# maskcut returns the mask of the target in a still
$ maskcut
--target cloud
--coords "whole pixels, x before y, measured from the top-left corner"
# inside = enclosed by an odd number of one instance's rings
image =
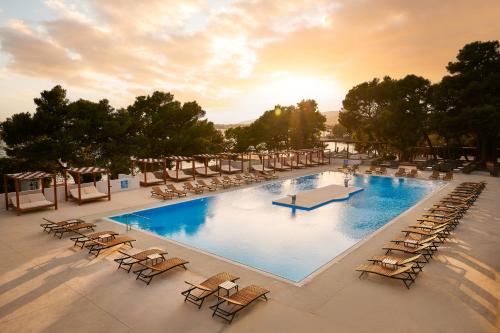
[[[0,31],[1,52],[6,61],[1,71],[23,76],[27,80],[42,79],[64,84],[68,89],[86,90],[87,96],[107,94],[112,103],[130,103],[138,93],[149,93],[155,89],[171,91],[184,100],[198,100],[205,108],[226,114],[237,111],[248,96],[260,98],[270,104],[289,99],[282,96],[266,96],[263,87],[280,87],[280,79],[308,83],[304,78],[319,77],[330,85],[346,90],[358,82],[387,74],[397,76],[412,72],[438,80],[444,73],[444,66],[467,41],[498,38],[500,26],[495,14],[500,10],[500,2],[491,0],[478,0],[473,3],[463,0],[404,2],[389,0],[382,3],[364,0],[341,1],[315,0],[270,1],[258,0],[247,1],[239,0],[212,1],[192,0],[126,0],[104,1],[45,0],[44,5],[56,15],[38,20],[10,16]],[[337,108],[342,97],[336,97],[336,103],[331,98],[324,108]],[[272,73],[288,73],[278,77]],[[330,84],[334,78],[337,84]]]

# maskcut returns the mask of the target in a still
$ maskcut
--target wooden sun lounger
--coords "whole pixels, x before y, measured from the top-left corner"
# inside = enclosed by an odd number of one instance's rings
[[[219,301],[214,305],[209,308],[214,310],[212,316],[217,316],[231,323],[237,313],[259,298],[263,298],[267,301],[268,300],[267,295],[270,291],[261,287],[255,285],[251,285],[241,289],[235,293],[230,296],[226,297],[218,295]],[[221,308],[222,305],[227,302],[229,308],[225,309]]]
[[[167,184],[166,186],[169,191],[170,191],[179,197],[183,196],[187,196],[187,192],[182,190],[177,189],[173,184]]]
[[[234,178],[240,181],[241,182],[243,182],[249,184],[253,182],[253,180],[249,178],[244,177],[240,174],[236,174],[235,173]]]
[[[233,179],[226,175],[224,175],[223,177],[222,175],[222,180],[227,183],[235,186],[239,186],[241,185],[241,181]]]
[[[138,263],[144,267],[139,270],[134,271],[134,274],[137,274],[136,280],[140,280],[144,282],[149,285],[154,276],[155,276],[168,271],[176,267],[181,267],[186,270],[188,269],[184,266],[190,262],[183,259],[173,257],[175,258],[169,258],[162,261],[158,263],[150,265],[144,262]]]
[[[205,188],[210,191],[216,191],[216,186],[212,186],[206,183],[204,180],[200,179],[195,181],[200,185],[200,186]]]
[[[95,240],[100,238],[100,236],[106,235],[110,235],[113,239],[117,234],[118,236],[118,233],[114,231],[101,231],[90,234],[84,234],[77,231],[74,231],[80,236],[71,237],[70,239],[74,241],[75,241],[74,246],[78,246],[82,248],[86,245],[87,242],[91,242]]]
[[[94,231],[94,227],[96,227],[96,225],[92,223],[88,223],[84,222],[86,223],[81,223],[73,224],[68,226],[64,226],[57,228],[53,229],[54,233],[54,236],[58,236],[60,239],[66,233],[77,232],[75,231],[85,230],[89,230]]]
[[[408,255],[404,254],[400,255],[392,255],[376,255],[371,257],[368,261],[375,263],[383,264],[387,262],[394,262],[393,266],[394,265],[399,266],[403,266],[412,265],[412,272],[416,274],[423,270],[423,268],[427,261],[420,261],[422,254],[412,255]]]
[[[137,240],[133,238],[126,236],[121,236],[123,237],[119,237],[103,242],[96,240],[92,240],[93,244],[89,247],[89,253],[93,254],[97,257],[100,253],[103,249],[104,250],[120,245],[124,244],[128,244],[131,247],[133,247],[132,242]]]
[[[385,277],[393,279],[402,280],[408,290],[415,281],[415,277],[412,276],[412,265],[397,266],[393,266],[378,264],[379,263],[373,264],[362,264],[355,270],[361,272],[359,278],[368,273],[373,273]]]
[[[231,186],[232,184],[232,183],[225,180],[222,180],[217,177],[213,177],[211,183],[215,186],[221,186],[223,188],[227,188]]]
[[[415,235],[428,236],[437,236],[438,241],[442,243],[448,238],[448,234],[445,227],[433,230],[428,230],[417,228],[413,228],[409,227],[408,229],[403,229],[401,232],[405,233],[406,236],[413,234]]]
[[[148,256],[155,255],[160,255],[164,259],[164,255],[168,254],[168,252],[160,249],[153,248],[153,249],[144,250],[134,254],[130,254],[122,251],[118,251],[124,256],[113,260],[119,264],[118,269],[121,268],[125,270],[129,273],[133,265],[149,259]]]
[[[437,245],[435,244],[440,242],[439,241],[437,235],[430,236],[414,235],[410,235],[403,237],[399,237],[390,241],[393,243],[398,244],[403,244],[406,246],[414,247],[421,246],[426,244],[430,244],[429,249],[429,250],[433,252],[437,250]]]
[[[382,248],[387,251],[386,254],[393,252],[391,251],[396,251],[414,255],[421,254],[423,255],[425,260],[428,262],[430,258],[432,258],[433,253],[430,248],[432,244],[428,243],[416,246],[409,246],[405,243],[398,243],[396,244],[392,243],[388,243]]]
[[[233,282],[240,278],[238,277],[226,272],[222,272],[217,274],[198,284],[190,283],[192,282],[185,281],[186,284],[190,285],[190,288],[180,293],[185,297],[184,301],[188,301],[196,305],[200,308],[207,297],[213,294],[218,290],[218,286],[222,283],[228,281]],[[197,294],[192,293],[197,291]]]
[[[190,191],[196,194],[201,194],[204,192],[204,188],[200,186],[194,186],[191,182],[187,181],[183,183],[185,185],[183,186],[186,191]]]
[[[175,196],[174,195],[172,192],[168,191],[164,191],[158,186],[153,186],[151,189],[151,196],[161,198],[165,200],[167,199],[171,199]]]
[[[53,221],[46,218],[43,218],[46,222],[39,225],[43,228],[43,231],[47,231],[50,233],[53,229],[57,229],[62,227],[66,227],[72,225],[82,223],[86,222],[85,221],[80,219],[71,219],[63,220],[56,222]]]

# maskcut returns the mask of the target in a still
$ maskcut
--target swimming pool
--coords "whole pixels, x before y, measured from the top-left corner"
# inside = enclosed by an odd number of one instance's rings
[[[329,203],[311,211],[298,210],[272,204],[273,200],[287,195],[332,184],[343,184],[344,174],[336,172],[325,172],[292,179],[288,179],[246,188],[136,212],[148,220],[129,215],[128,222],[134,227],[149,231],[175,241],[296,282],[300,281],[322,266],[384,225],[440,186],[440,182],[421,181],[417,180],[375,176],[354,176],[349,184],[364,189],[347,200]],[[109,217],[113,221],[125,223],[125,215]]]

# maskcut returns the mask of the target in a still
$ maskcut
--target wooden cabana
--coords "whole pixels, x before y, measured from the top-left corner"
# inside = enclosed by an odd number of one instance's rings
[[[162,183],[165,184],[166,182],[166,174],[165,176],[166,163],[164,159],[148,158],[140,158],[138,159],[132,158],[132,175],[134,175],[134,171],[137,163],[138,164],[143,166],[143,176],[140,182],[140,185],[143,186],[157,185]],[[157,178],[154,174],[154,165],[160,165],[162,172],[162,179]],[[151,165],[151,169],[152,170],[148,171],[148,165]]]
[[[290,157],[290,152],[288,151],[278,151],[273,153],[273,166],[275,170],[284,171],[288,170],[292,171],[293,170],[292,166],[286,166],[285,163],[285,159],[286,159]]]
[[[111,188],[109,170],[104,168],[96,167],[81,167],[77,168],[68,168],[64,170],[65,198],[67,202],[70,193],[73,199],[77,201],[79,205],[85,202],[93,201],[102,199],[107,197],[111,201]],[[105,174],[107,177],[107,193],[103,193],[98,191],[96,185],[96,174]],[[87,186],[81,187],[82,175],[86,174],[92,174],[93,186]],[[72,175],[78,188],[73,188],[68,191],[68,186],[67,177],[68,173]]]
[[[169,156],[165,158],[166,164],[169,164],[169,162],[175,162],[175,171],[165,169],[165,172],[168,177],[176,181],[184,181],[190,179],[195,179],[196,175],[195,174],[195,161],[193,157],[177,156]],[[184,172],[182,168],[182,162],[191,162],[192,175],[189,175]]]
[[[202,161],[202,162],[204,166],[202,167],[195,167],[195,170],[196,174],[206,177],[212,177],[220,174],[220,172],[218,172],[214,171],[209,168],[209,164],[210,160],[215,160],[215,164],[217,167],[217,163],[218,155],[212,154],[197,154],[192,157],[196,160]]]
[[[273,158],[273,162],[271,165],[271,157],[275,156],[274,155],[274,153],[262,152],[258,152],[260,153],[254,153],[258,156],[261,163],[261,170],[259,171],[269,171],[265,169],[268,168],[272,168],[273,172],[274,174],[276,170],[276,160],[277,159]],[[267,160],[267,167],[266,164],[266,158]]]
[[[307,160],[307,153],[301,150],[290,150],[288,151],[291,155],[290,162],[291,160],[290,166],[293,168],[301,168],[306,167],[306,164],[302,163],[300,158],[301,156],[305,156]]]
[[[227,173],[231,174],[234,173],[238,173],[244,171],[244,155],[242,152],[241,154],[237,153],[231,153],[227,152],[229,153],[222,153],[218,154],[219,160],[219,170],[221,173]],[[232,160],[237,159],[238,159],[239,156],[241,159],[241,169],[236,168],[232,167]],[[226,160],[228,161],[228,165],[227,169],[223,163],[221,163],[225,160]]]
[[[15,198],[10,198],[14,209],[19,214],[22,212],[36,210],[46,208],[53,207],[57,210],[58,207],[57,198],[56,174],[48,173],[41,171],[35,171],[33,172],[23,172],[11,174],[4,174],[4,184],[5,202],[6,210],[10,209],[9,208],[8,183],[9,178],[14,181],[15,189]],[[24,194],[20,195],[20,183],[23,181],[36,181],[41,183],[41,193],[39,192]],[[44,180],[48,178],[53,180],[54,201],[49,201],[45,196]]]

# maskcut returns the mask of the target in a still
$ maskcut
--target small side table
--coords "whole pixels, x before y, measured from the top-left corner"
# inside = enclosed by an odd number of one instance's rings
[[[236,289],[234,290],[238,291],[238,285],[235,283],[231,281],[225,281],[218,286],[218,290],[217,293],[220,297],[220,290],[222,289],[226,291],[226,296],[230,296],[229,295],[231,289]]]
[[[98,237],[99,241],[100,241],[104,242],[107,241],[113,237],[111,234],[107,233],[108,234],[103,234],[99,236]]]
[[[160,261],[160,259],[163,259],[163,256],[161,254],[155,253],[156,254],[152,254],[146,257],[150,260],[151,260],[152,264],[153,265],[154,265]]]

